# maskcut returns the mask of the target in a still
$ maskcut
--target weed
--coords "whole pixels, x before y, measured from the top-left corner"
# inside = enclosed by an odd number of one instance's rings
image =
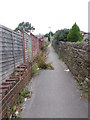
[[[49,42],[44,42],[44,47],[47,48],[49,44]]]
[[[54,70],[54,67],[52,66],[52,62],[51,62],[47,64],[47,67],[51,69],[52,70]]]
[[[46,51],[49,44],[49,42],[44,42],[43,47],[42,45],[41,49],[43,52]]]
[[[44,69],[50,69],[54,70],[54,66],[53,68],[52,63],[46,63],[48,52],[47,54],[43,54],[43,53],[42,51],[39,55],[38,53],[37,59],[37,63],[39,68]]]
[[[27,97],[29,97],[30,92],[29,92],[27,88],[24,88],[19,94],[19,103],[23,103],[24,102],[24,98]]]
[[[6,117],[7,115],[7,120],[10,120],[10,106],[8,104],[7,109],[7,110]]]
[[[58,54],[60,60],[62,58],[61,54]]]
[[[16,117],[15,116],[16,109],[16,105],[14,105],[13,108],[12,114],[12,118]]]
[[[31,77],[35,75],[37,73],[38,73],[39,68],[38,70],[38,64],[35,62],[33,65],[31,75]]]
[[[78,83],[80,87],[80,90],[82,90],[82,96],[86,98],[90,97],[88,95],[89,92],[88,87],[88,82],[87,81],[81,82],[78,80]]]
[[[19,117],[21,116],[19,112],[16,116],[16,118],[21,118]]]
[[[13,113],[17,112],[16,111],[16,105],[14,105],[13,108]]]
[[[30,91],[26,88],[23,89],[23,90],[19,92],[19,96],[18,99],[17,104],[14,105],[13,108],[12,118],[20,118],[20,113],[18,113],[22,110],[19,110],[19,112],[16,110],[21,108],[18,107],[22,107],[20,105],[24,102],[24,98],[27,97],[27,98],[30,97]]]
[[[23,90],[19,92],[19,97],[18,98],[17,105],[19,105],[24,102],[24,98],[26,97],[30,97],[30,91],[26,88],[23,89]]]

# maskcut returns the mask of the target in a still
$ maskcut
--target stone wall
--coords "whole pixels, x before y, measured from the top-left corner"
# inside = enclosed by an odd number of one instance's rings
[[[90,50],[89,49],[89,45],[86,43],[76,43],[64,42],[60,42],[59,45],[55,45],[54,43],[54,47],[57,52],[62,59],[66,64],[76,79],[80,81],[81,82],[82,82],[86,80],[90,80],[88,79],[90,78],[88,74],[89,69],[89,65],[88,54]]]

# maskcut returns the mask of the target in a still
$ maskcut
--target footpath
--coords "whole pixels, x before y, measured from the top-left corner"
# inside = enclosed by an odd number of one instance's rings
[[[57,55],[54,50],[50,45],[49,47],[49,51],[50,51],[47,62],[53,62],[53,64],[54,70],[41,70],[39,75],[35,76],[32,81],[28,86],[29,89],[32,89],[32,94],[33,92],[31,99],[29,99],[22,105],[26,108],[21,112],[21,118],[88,118],[88,101],[85,99],[81,97],[81,92],[78,88],[77,82],[76,81],[73,76],[70,72],[67,67],[62,61],[63,60],[58,59],[58,55]]]

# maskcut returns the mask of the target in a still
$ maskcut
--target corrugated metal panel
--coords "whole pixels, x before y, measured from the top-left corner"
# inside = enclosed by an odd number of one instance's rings
[[[15,68],[19,65],[24,62],[24,43],[25,41],[25,61],[28,62],[26,61],[31,61],[32,59],[32,49],[33,51],[34,58],[36,56],[37,52],[39,49],[39,41],[33,34],[33,37],[30,36],[32,35],[27,34],[24,30],[24,37],[23,39],[23,34],[19,33],[17,33],[5,27],[0,25],[0,84],[3,80],[4,81],[9,78],[12,73],[13,73]],[[24,39],[24,42],[23,41]]]
[[[1,40],[2,32],[2,27],[0,25],[0,84],[2,81],[2,38]]]
[[[0,77],[2,77],[0,81],[5,81],[8,77],[9,79],[9,76],[13,73],[15,68],[23,62],[23,40],[22,35],[15,32],[3,26],[0,26],[0,72],[2,72],[1,76]]]

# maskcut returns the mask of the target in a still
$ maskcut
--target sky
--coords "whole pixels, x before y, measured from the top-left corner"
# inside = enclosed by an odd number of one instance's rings
[[[81,31],[89,32],[88,31],[88,4],[89,0],[0,0],[0,24],[5,26],[13,30],[14,29],[18,26],[19,23],[24,21],[25,22],[30,22],[35,28],[35,32],[34,30],[33,34],[40,34],[38,33],[44,34],[49,32],[51,26],[51,31],[54,32],[58,30],[66,28],[70,29],[75,22],[76,22],[78,26],[79,26]]]

